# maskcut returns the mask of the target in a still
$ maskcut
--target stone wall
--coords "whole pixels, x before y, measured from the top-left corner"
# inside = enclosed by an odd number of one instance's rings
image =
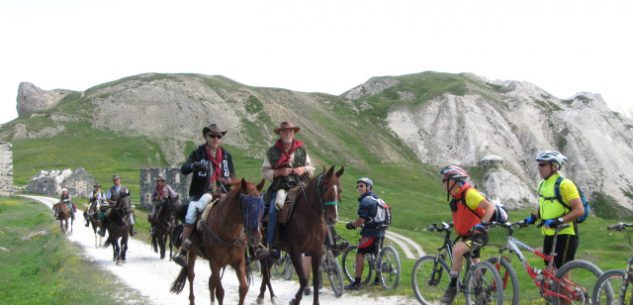
[[[151,197],[156,185],[154,179],[161,172],[165,177],[166,183],[174,189],[179,195],[181,204],[188,201],[188,191],[191,180],[191,176],[185,176],[181,174],[179,168],[149,168],[140,170],[140,203],[142,207],[151,208]]]
[[[0,192],[10,192],[13,188],[13,169],[12,146],[10,143],[0,142]]]

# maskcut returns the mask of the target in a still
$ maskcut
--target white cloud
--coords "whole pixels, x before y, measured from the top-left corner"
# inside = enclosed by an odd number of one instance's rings
[[[19,82],[28,81],[45,89],[61,88],[78,90],[126,76],[147,72],[189,72],[224,75],[246,84],[339,94],[373,76],[413,73],[429,70],[448,72],[472,72],[488,78],[529,81],[564,99],[581,90],[601,93],[607,102],[633,108],[633,101],[628,96],[628,71],[633,71],[633,41],[629,38],[633,24],[633,4],[627,1],[369,1],[153,1],[146,0],[126,1],[18,1],[0,2],[0,39],[3,43],[0,52],[0,123],[15,118],[15,99]]]

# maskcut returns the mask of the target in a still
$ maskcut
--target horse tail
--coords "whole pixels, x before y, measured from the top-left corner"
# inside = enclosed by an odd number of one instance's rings
[[[171,293],[179,294],[184,289],[186,282],[188,273],[188,269],[184,267],[182,267],[180,272],[178,276],[174,281],[170,290]]]

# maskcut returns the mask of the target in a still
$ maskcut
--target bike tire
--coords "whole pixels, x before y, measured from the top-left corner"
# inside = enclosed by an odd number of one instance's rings
[[[342,256],[342,264],[343,274],[345,278],[349,283],[353,283],[355,278],[356,252],[358,246],[349,246],[344,252]],[[369,282],[373,273],[373,268],[370,262],[371,261],[370,254],[365,255],[363,272],[361,278],[361,283],[366,286]]]
[[[503,285],[498,271],[492,264],[486,261],[483,261],[472,266],[465,281],[465,287],[466,305],[481,305],[488,304],[503,305]]]
[[[326,253],[322,262],[322,271],[325,271],[327,274],[331,289],[333,290],[335,297],[339,298],[343,295],[344,289],[344,282],[342,269],[337,259],[330,253]]]
[[[620,305],[618,304],[626,305],[633,304],[633,290],[630,285],[633,285],[629,274],[629,282],[625,283],[625,270],[610,270],[603,273],[598,279],[594,288],[592,298],[592,304],[597,305]],[[622,287],[624,283],[626,286]]]
[[[497,262],[499,261],[498,257],[494,257],[487,260],[489,261],[498,271],[503,284],[503,290],[504,304],[519,305],[519,297],[520,293],[518,276],[511,264],[511,262],[504,258],[502,258],[500,263]]]
[[[420,258],[414,264],[411,274],[411,282],[413,290],[417,300],[423,305],[439,304],[440,299],[449,286],[450,282],[450,268],[444,260],[440,259],[436,261],[436,257],[428,255]]]
[[[552,289],[553,291],[561,294],[568,295],[572,298],[572,304],[586,304],[591,301],[591,296],[598,278],[603,274],[602,270],[593,263],[583,260],[573,260],[564,264],[557,270],[556,275],[557,279],[562,279],[564,275],[569,272],[574,271],[573,281],[567,281],[570,283],[568,284],[561,285],[562,282],[554,281],[552,284]],[[551,302],[555,305],[560,305],[560,298],[552,298]],[[580,276],[577,274],[581,272]],[[570,293],[571,290],[574,293]]]
[[[398,254],[396,250],[391,246],[387,246],[382,249],[380,253],[380,266],[377,266],[376,271],[379,276],[382,288],[394,290],[398,287],[400,281],[401,271],[401,262]]]

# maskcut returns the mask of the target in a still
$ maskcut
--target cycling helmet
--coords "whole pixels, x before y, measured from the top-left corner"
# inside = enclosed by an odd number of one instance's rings
[[[64,192],[68,192],[68,189],[66,188],[62,188],[61,191]]]
[[[537,155],[536,160],[538,162],[547,162],[554,163],[558,164],[560,170],[565,163],[567,159],[566,157],[559,152],[554,150],[548,150],[542,152]]]
[[[356,183],[360,183],[361,182],[368,186],[369,189],[372,189],[373,187],[373,181],[367,177],[362,177],[357,179]]]
[[[453,180],[458,182],[466,180],[469,176],[469,174],[463,169],[457,166],[453,165],[449,165],[441,169],[440,172],[443,178],[441,179],[446,180]]]

